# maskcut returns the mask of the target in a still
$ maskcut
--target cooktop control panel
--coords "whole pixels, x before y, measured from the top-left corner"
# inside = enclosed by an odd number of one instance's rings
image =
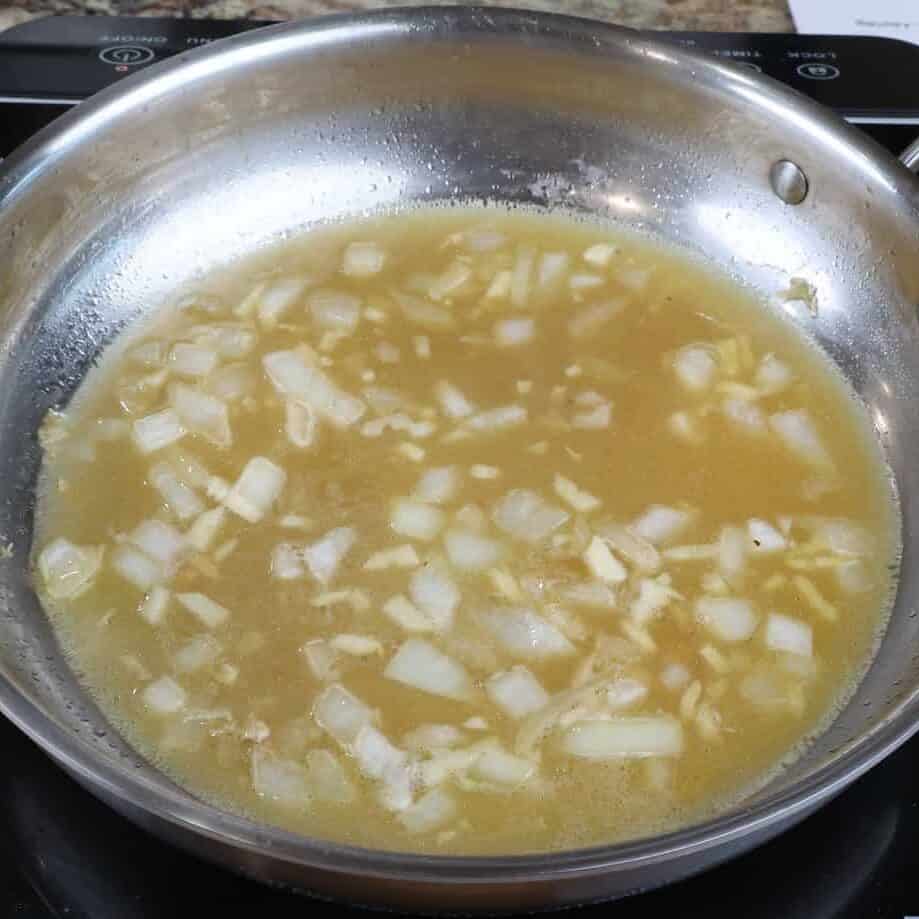
[[[271,24],[263,21],[242,21],[62,16],[30,21],[0,34],[0,156],[6,153],[57,114],[120,79],[170,57],[222,38]],[[769,75],[831,107],[893,149],[905,147],[919,132],[919,46],[883,38],[753,33],[662,33],[658,37],[719,56],[722,60]]]

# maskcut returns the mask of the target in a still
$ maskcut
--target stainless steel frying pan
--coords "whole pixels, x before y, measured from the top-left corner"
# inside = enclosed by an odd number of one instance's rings
[[[371,904],[450,910],[526,910],[624,894],[680,878],[751,848],[805,816],[906,740],[919,725],[919,577],[911,565],[919,550],[912,519],[919,503],[919,185],[906,167],[919,164],[919,148],[897,161],[830,113],[767,79],[620,29],[580,20],[514,11],[440,8],[389,11],[272,28],[190,53],[125,81],[65,116],[3,164],[0,179],[0,532],[15,551],[0,563],[0,709],[83,784],[131,819],[181,846],[258,878]],[[358,212],[459,196],[587,211],[693,249],[771,298],[797,276],[815,286],[819,309],[790,316],[838,362],[868,408],[903,498],[905,562],[895,611],[877,657],[853,701],[807,754],[742,806],[700,825],[634,843],[547,855],[501,858],[428,857],[367,851],[304,838],[218,811],[170,783],[123,744],[66,667],[31,588],[27,569],[38,455],[35,432],[47,408],[65,402],[94,358],[119,330],[188,279],[289,231]]]

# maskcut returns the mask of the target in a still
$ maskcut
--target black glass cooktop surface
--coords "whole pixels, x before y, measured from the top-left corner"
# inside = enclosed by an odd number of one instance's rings
[[[139,919],[200,917],[285,919],[314,913],[361,917],[370,914],[262,887],[199,861],[153,839],[105,807],[67,777],[10,724],[0,718],[0,919]],[[919,738],[904,747],[817,814],[762,848],[697,878],[613,904],[580,908],[567,913],[582,919],[874,919],[919,916]],[[0,157],[8,153],[54,117],[121,77],[176,53],[261,24],[249,22],[61,17],[28,23],[0,35]],[[881,39],[786,35],[671,33],[669,40],[694,46],[774,76],[830,106],[897,153],[919,133],[919,47]]]

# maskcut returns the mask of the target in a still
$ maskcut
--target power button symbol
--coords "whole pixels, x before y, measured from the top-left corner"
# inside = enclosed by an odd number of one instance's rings
[[[813,62],[799,65],[796,69],[798,74],[805,78],[815,80],[831,80],[840,76],[840,69],[831,64]]]
[[[150,62],[155,56],[154,51],[149,48],[141,46],[122,45],[106,48],[99,52],[99,59],[108,64],[126,66],[134,66]]]

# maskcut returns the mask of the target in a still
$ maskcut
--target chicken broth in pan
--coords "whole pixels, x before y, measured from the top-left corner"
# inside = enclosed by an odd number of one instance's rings
[[[676,828],[728,805],[767,779],[833,716],[863,673],[885,621],[896,568],[899,520],[889,478],[863,411],[827,360],[771,309],[683,254],[600,225],[525,212],[458,208],[412,212],[315,231],[216,274],[123,335],[107,350],[64,412],[50,414],[40,434],[45,453],[34,559],[36,585],[74,668],[124,737],[180,783],[219,806],[307,834],[371,847],[442,853],[505,854],[599,844]]]

